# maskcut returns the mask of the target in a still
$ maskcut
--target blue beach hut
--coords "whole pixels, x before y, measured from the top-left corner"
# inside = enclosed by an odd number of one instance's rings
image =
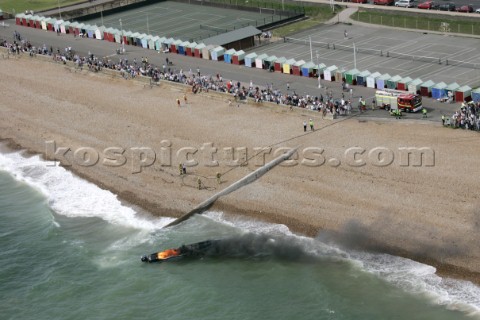
[[[310,77],[313,76],[313,69],[315,66],[316,65],[312,62],[306,62],[301,68],[302,76],[306,77]]]
[[[473,90],[472,89],[471,94],[472,100],[477,103],[478,102],[480,102],[480,88],[477,88]]]
[[[434,85],[431,90],[432,96],[432,98],[437,99],[445,99],[447,96],[447,92],[446,87],[447,89],[447,84],[443,82],[441,82]]]
[[[376,81],[377,87],[377,89],[382,90],[385,88],[386,88],[386,81],[390,79],[392,77],[387,73],[378,77]]]
[[[358,86],[366,86],[367,82],[367,78],[371,73],[367,70],[361,72],[357,75],[356,80]]]
[[[224,61],[229,64],[233,63],[232,62],[232,58],[236,51],[235,49],[230,49],[226,51],[225,50],[224,57]]]
[[[257,54],[253,52],[254,53],[247,54],[245,57],[245,66],[248,67],[255,67],[255,60],[257,56]]]

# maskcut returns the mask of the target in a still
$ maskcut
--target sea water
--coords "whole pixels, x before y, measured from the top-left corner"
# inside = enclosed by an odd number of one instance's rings
[[[479,319],[480,288],[469,282],[442,278],[436,275],[433,267],[395,256],[345,250],[317,240],[292,234],[285,226],[270,224],[239,218],[225,218],[221,212],[210,212],[203,216],[197,216],[175,228],[161,229],[173,219],[151,217],[121,203],[115,195],[75,176],[61,167],[55,167],[36,156],[24,157],[20,152],[0,154],[0,319],[288,319]],[[168,248],[201,241],[208,239],[222,239],[223,249],[214,256],[157,264],[142,263],[139,256]]]

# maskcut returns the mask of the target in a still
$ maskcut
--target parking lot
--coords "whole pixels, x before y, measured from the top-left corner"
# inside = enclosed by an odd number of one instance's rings
[[[383,28],[373,26],[367,27],[356,25],[337,24],[332,26],[324,26],[300,33],[293,37],[302,41],[302,43],[285,42],[282,41],[253,50],[258,54],[265,54],[307,61],[311,60],[315,63],[322,63],[327,66],[336,65],[339,69],[350,70],[355,67],[361,71],[367,70],[373,72],[387,73],[392,76],[399,75],[403,77],[420,78],[425,81],[431,80],[437,83],[442,81],[448,84],[455,82],[461,85],[469,85],[477,88],[480,84],[480,41],[476,39]],[[457,66],[447,65],[448,59],[465,61],[469,65]],[[358,52],[354,55],[353,48],[354,44]],[[310,37],[312,42],[312,50],[310,50]],[[347,38],[343,35],[347,30]],[[328,49],[324,44],[329,43]],[[372,53],[363,53],[367,50]]]

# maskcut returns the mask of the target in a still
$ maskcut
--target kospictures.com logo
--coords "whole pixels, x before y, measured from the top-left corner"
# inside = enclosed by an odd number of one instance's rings
[[[219,149],[211,142],[204,143],[199,147],[184,147],[174,148],[169,140],[162,140],[158,149],[147,147],[136,147],[124,148],[116,146],[106,148],[100,151],[91,147],[82,147],[74,148],[56,145],[55,141],[46,141],[46,158],[54,161],[53,165],[71,166],[75,165],[87,167],[98,165],[111,167],[130,166],[132,173],[140,173],[142,169],[154,165],[159,165],[163,167],[177,166],[181,164],[187,167],[194,167],[198,166],[211,167],[226,166],[230,167],[245,166],[252,163],[259,167],[263,166],[268,162],[292,150],[288,147],[255,147],[251,148],[245,147],[223,147]],[[399,147],[395,149],[384,147],[365,148],[356,146],[345,149],[339,156],[328,156],[324,148],[316,146],[300,148],[287,160],[283,161],[280,165],[288,167],[300,166],[311,167],[319,167],[324,165],[336,167],[343,165],[351,167],[360,167],[367,166],[384,167],[394,165],[402,167],[431,167],[435,165],[435,153],[433,149],[428,147]]]

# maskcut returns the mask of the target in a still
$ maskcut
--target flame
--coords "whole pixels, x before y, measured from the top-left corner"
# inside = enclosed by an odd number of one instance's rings
[[[157,253],[157,258],[160,259],[166,259],[171,257],[178,256],[180,253],[180,251],[176,249],[167,249],[167,250]]]

